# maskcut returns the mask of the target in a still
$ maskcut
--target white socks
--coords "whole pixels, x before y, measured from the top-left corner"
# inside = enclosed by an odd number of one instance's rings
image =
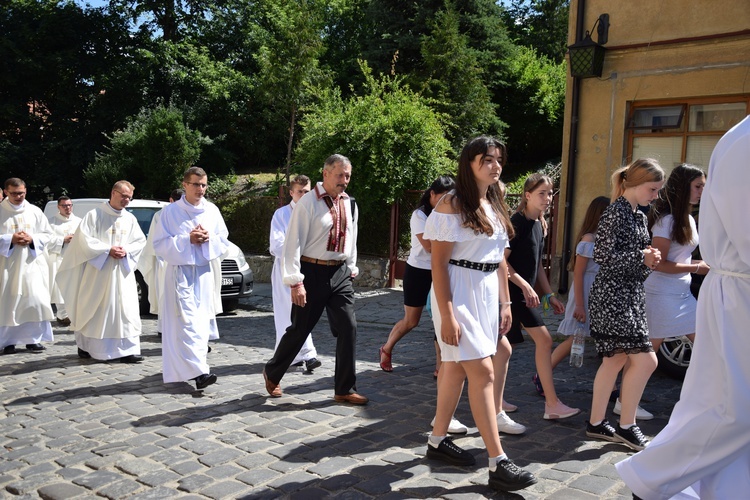
[[[442,441],[447,437],[445,436],[438,436],[430,435],[428,438],[428,444],[434,448],[437,448]]]
[[[489,460],[489,470],[494,472],[497,468],[497,463],[508,459],[507,454],[503,453],[503,454],[497,457],[490,457]]]

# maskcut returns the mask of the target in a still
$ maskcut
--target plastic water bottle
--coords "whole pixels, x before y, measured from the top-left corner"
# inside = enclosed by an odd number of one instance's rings
[[[578,368],[582,367],[584,358],[585,338],[585,331],[582,323],[579,322],[573,335],[573,343],[571,347],[571,352],[569,362],[570,366]]]

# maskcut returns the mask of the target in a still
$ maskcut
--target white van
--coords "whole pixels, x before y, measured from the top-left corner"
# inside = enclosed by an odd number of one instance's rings
[[[237,309],[240,298],[248,296],[252,293],[254,282],[253,273],[240,248],[230,242],[230,247],[225,257],[222,261],[222,287],[221,291],[223,308],[225,312]],[[169,204],[168,202],[153,200],[133,199],[125,209],[136,217],[144,234],[148,235],[153,215]],[[77,216],[82,218],[85,214],[107,200],[102,198],[80,198],[71,200],[73,204],[73,213]],[[136,276],[141,314],[148,314],[150,309],[148,299],[148,288],[140,272],[136,269]],[[44,209],[44,213],[49,219],[58,213],[57,201],[48,201]]]

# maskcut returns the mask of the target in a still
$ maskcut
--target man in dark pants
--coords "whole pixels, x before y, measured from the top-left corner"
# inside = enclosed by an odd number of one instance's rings
[[[266,389],[272,397],[282,397],[280,381],[324,311],[327,313],[332,333],[337,339],[335,373],[335,401],[361,405],[367,404],[368,398],[356,393],[355,355],[356,327],[352,278],[358,274],[356,263],[357,214],[345,190],[351,178],[351,162],[344,156],[336,154],[326,159],[323,171],[323,182],[319,182],[312,191],[302,197],[295,207],[287,231],[283,250],[282,265],[283,283],[291,287],[292,307],[292,323],[282,338],[272,358],[266,365],[263,372]]]

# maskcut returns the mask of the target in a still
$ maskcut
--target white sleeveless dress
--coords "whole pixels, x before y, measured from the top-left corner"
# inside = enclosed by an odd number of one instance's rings
[[[441,320],[440,313],[433,290],[431,294],[432,316],[443,362],[457,362],[484,358],[495,354],[498,339],[499,321],[499,295],[497,271],[489,272],[474,270],[449,264],[448,268],[453,304],[453,312],[461,330],[461,334],[458,346],[446,345],[440,337]],[[427,240],[456,242],[450,259],[465,260],[480,263],[498,263],[503,261],[505,249],[508,245],[507,232],[490,207],[485,206],[485,210],[493,225],[494,230],[493,235],[477,234],[471,229],[462,226],[462,220],[460,214],[444,214],[433,211],[427,219],[423,237]]]

